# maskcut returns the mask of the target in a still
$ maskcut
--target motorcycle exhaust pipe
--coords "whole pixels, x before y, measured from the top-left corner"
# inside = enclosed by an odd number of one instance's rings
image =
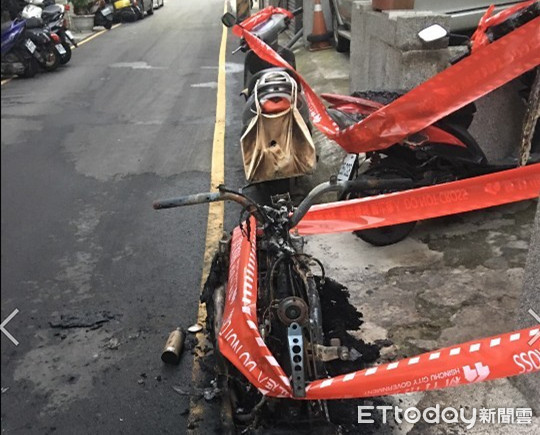
[[[182,352],[185,339],[185,334],[179,327],[177,329],[171,332],[168,338],[161,356],[162,361],[168,364],[179,364],[180,358]]]

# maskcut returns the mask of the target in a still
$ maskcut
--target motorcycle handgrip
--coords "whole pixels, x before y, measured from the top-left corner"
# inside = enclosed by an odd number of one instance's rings
[[[219,201],[223,199],[221,192],[206,192],[202,193],[173,198],[161,200],[158,200],[153,203],[153,208],[157,210],[171,208],[207,203]]]

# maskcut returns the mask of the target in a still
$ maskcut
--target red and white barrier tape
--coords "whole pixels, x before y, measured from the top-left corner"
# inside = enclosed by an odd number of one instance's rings
[[[323,134],[334,140],[349,153],[358,153],[384,149],[429,126],[438,120],[485,95],[540,64],[540,16],[490,44],[477,49],[469,56],[438,74],[391,103],[379,109],[358,123],[342,131],[328,114],[323,103],[300,74],[296,73],[297,79],[302,85],[310,111],[312,121]],[[252,50],[262,59],[276,66],[295,70],[269,46],[245,29],[235,25],[234,32],[238,35],[242,35]]]
[[[539,197],[540,193],[540,163],[532,165],[442,184],[398,192],[313,206],[295,228],[299,234],[306,235],[355,231],[450,215]]]
[[[463,385],[540,371],[540,339],[531,346],[527,343],[540,333],[540,327],[536,326],[531,328],[469,342],[426,353],[410,358],[325,380],[318,380],[310,384],[307,389],[307,398],[312,400],[325,399],[354,398],[380,396],[438,389]]]
[[[478,27],[471,38],[471,46],[473,51],[475,51],[479,48],[490,43],[486,33],[486,31],[491,27],[500,24],[514,14],[521,10],[530,6],[539,0],[530,0],[526,1],[523,1],[516,5],[507,8],[494,15],[493,12],[496,7],[492,4],[481,18],[479,22]]]
[[[306,399],[311,400],[366,397],[436,389],[512,376],[540,370],[540,339],[529,345],[540,332],[540,326],[469,342],[398,361],[332,378],[314,381],[306,389]],[[223,320],[218,339],[220,352],[263,394],[273,397],[292,398],[291,384],[288,377],[266,345],[259,332],[256,307],[258,285],[255,228],[255,220],[251,218],[249,239],[238,227],[233,231],[231,244],[229,278]]]

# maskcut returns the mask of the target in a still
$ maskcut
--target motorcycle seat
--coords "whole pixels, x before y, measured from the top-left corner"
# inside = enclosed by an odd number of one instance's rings
[[[43,26],[43,20],[40,18],[33,17],[26,20],[26,28],[29,29],[42,28]]]
[[[42,12],[42,18],[47,21],[47,20],[58,17],[58,16],[64,12],[64,10],[63,6],[54,4],[44,8]]]

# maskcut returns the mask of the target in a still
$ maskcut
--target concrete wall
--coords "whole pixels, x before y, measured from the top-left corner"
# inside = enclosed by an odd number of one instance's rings
[[[424,44],[416,34],[429,25],[437,23],[448,29],[449,17],[444,15],[436,15],[429,12],[403,11],[391,11],[377,12],[372,10],[370,1],[360,1],[353,3],[352,19],[351,60],[351,77],[350,88],[351,92],[359,90],[384,89],[411,89],[443,69],[447,67],[450,56],[448,48],[448,41],[444,40],[429,44]]]
[[[454,56],[455,50],[448,48],[447,42],[427,45],[418,38],[417,32],[435,22],[449,28],[449,17],[422,12],[408,11],[392,11],[376,12],[371,9],[371,1],[359,1],[353,3],[352,20],[352,34],[350,60],[351,68],[350,91],[381,89],[411,89],[449,66],[448,61]],[[525,108],[517,93],[519,82],[515,81],[478,100],[477,105],[478,111],[470,131],[485,152],[489,160],[498,160],[517,154],[521,135],[522,123]]]
[[[493,161],[501,160],[508,156],[515,157],[519,154],[523,123],[526,108],[518,93],[521,86],[520,80],[516,79],[482,98],[477,101],[477,113],[469,131],[477,141],[489,159]]]
[[[540,316],[540,197],[539,199],[529,249],[525,272],[522,298],[520,304],[520,309],[517,320],[518,328],[530,327],[539,323],[528,313],[529,309],[533,309]],[[537,374],[522,375],[514,379],[517,386],[523,393],[527,397],[540,397],[540,376]],[[535,400],[534,412],[537,416],[540,414],[540,401]],[[539,347],[540,341],[536,341],[531,349]]]

